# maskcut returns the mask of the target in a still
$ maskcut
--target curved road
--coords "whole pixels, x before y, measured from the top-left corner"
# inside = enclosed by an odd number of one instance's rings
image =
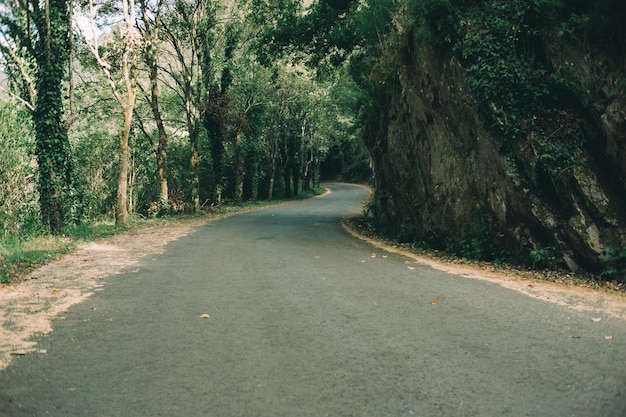
[[[48,350],[46,355],[29,355],[15,360],[0,376],[0,416],[117,417],[168,417],[432,416],[467,417],[536,416],[624,417],[626,413],[626,327],[623,321],[606,317],[596,323],[587,315],[529,298],[491,283],[458,277],[412,263],[410,269],[401,255],[386,254],[346,235],[339,225],[339,219],[357,206],[367,193],[359,187],[331,183],[331,193],[325,197],[238,215],[200,228],[195,233],[170,244],[166,253],[148,262],[138,271],[107,279],[105,288],[55,322],[55,331],[39,340],[39,348]]]

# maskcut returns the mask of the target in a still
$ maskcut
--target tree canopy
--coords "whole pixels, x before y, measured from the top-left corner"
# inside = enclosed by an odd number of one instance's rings
[[[367,166],[367,158],[357,134],[358,91],[345,90],[346,72],[336,65],[329,66],[323,78],[309,64],[346,59],[348,25],[331,38],[324,35],[325,27],[356,6],[354,2],[315,2],[307,8],[299,1],[266,2],[259,0],[222,1],[152,0],[52,0],[45,2],[9,1],[0,6],[0,59],[2,99],[6,106],[22,108],[24,112],[2,112],[4,130],[10,129],[26,113],[33,123],[10,158],[22,161],[24,170],[31,163],[38,167],[36,194],[23,194],[24,199],[38,198],[26,204],[10,217],[22,218],[58,234],[70,223],[111,216],[121,225],[132,215],[148,216],[198,211],[227,199],[241,203],[247,200],[285,198],[316,185],[323,176],[339,177],[355,166]],[[297,27],[299,47],[287,50],[285,39],[290,22]],[[6,222],[4,234],[24,233],[24,229]],[[19,149],[31,149],[32,161],[23,160]],[[353,169],[352,177],[366,178],[370,173]],[[347,96],[337,101],[335,91],[342,88]]]

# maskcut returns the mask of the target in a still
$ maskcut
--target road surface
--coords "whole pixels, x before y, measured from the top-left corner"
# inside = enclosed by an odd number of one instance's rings
[[[18,358],[0,374],[0,417],[43,416],[68,417],[172,417],[429,416],[470,417],[535,416],[626,417],[626,325],[621,319],[573,311],[510,291],[490,282],[463,278],[410,262],[401,255],[385,253],[347,235],[338,224],[341,217],[356,208],[367,192],[358,186],[330,184],[331,193],[323,197],[243,214],[209,224],[170,244],[165,254],[148,260],[137,270],[108,278],[103,290],[68,311],[50,334],[37,340],[39,350],[47,352]]]

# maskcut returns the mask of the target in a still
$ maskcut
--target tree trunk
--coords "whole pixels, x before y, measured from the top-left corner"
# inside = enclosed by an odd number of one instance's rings
[[[268,195],[268,201],[272,201],[273,197],[273,192],[275,180],[276,172],[276,160],[275,155],[272,159],[272,164],[271,169],[269,186]]]
[[[167,171],[167,136],[164,140],[159,134],[159,143],[156,150],[157,175],[159,186],[159,203],[162,209],[167,209],[169,212],[169,205]]]
[[[251,185],[250,200],[253,201],[257,201],[258,197],[259,185],[259,173],[254,171],[253,176],[253,177],[251,181]]]
[[[296,197],[298,196],[300,179],[300,167],[295,164],[295,162],[292,166],[293,187],[293,196]]]
[[[191,154],[190,157],[190,164],[192,187],[192,193],[191,198],[192,202],[192,206],[194,213],[200,212],[199,184],[199,162],[198,139],[198,135],[194,133],[193,137],[190,137],[190,149]]]
[[[128,220],[127,194],[128,190],[128,177],[130,162],[130,155],[129,140],[131,127],[133,107],[127,106],[124,110],[124,122],[123,127],[119,134],[119,148],[118,163],[119,167],[116,200],[115,223],[118,225],[126,224]]]
[[[128,191],[128,177],[130,161],[130,153],[129,140],[134,109],[136,98],[136,87],[137,78],[135,62],[133,46],[127,43],[122,60],[122,71],[126,85],[126,102],[122,105],[124,112],[124,116],[123,127],[119,135],[119,159],[118,188],[116,198],[116,212],[115,216],[116,224],[126,224],[128,220],[127,191]],[[131,38],[132,27],[130,27],[128,37]]]
[[[303,191],[309,191],[311,188],[311,165],[314,161],[314,153],[312,149],[311,149],[309,153],[309,157],[307,158],[304,166],[304,170],[302,182],[302,187]]]
[[[292,195],[291,190],[291,176],[289,170],[290,169],[283,169],[282,175],[284,183],[284,188],[285,198],[291,198]]]
[[[236,200],[237,204],[242,204],[243,200],[244,182],[245,171],[244,166],[244,162],[242,157],[241,146],[241,132],[237,130],[234,143],[235,147],[235,153],[234,157],[235,171],[235,188]]]
[[[162,118],[158,101],[158,90],[156,66],[152,75],[152,68],[151,70],[152,96],[151,105],[154,118],[157,126],[158,134],[158,143],[155,150],[156,163],[157,167],[157,178],[159,186],[159,204],[162,210],[165,209],[169,211],[168,180],[167,177],[167,159],[168,137],[164,127],[164,123]]]
[[[44,4],[44,17],[36,20],[40,37],[37,43],[37,101],[32,115],[35,123],[36,151],[39,172],[38,187],[40,198],[40,209],[43,221],[53,233],[61,233],[65,222],[65,213],[74,202],[70,201],[73,171],[68,135],[61,117],[63,90],[62,85],[65,73],[67,53],[67,42],[69,27],[67,3],[63,0],[47,0]]]
[[[118,135],[119,145],[119,152],[118,159],[119,167],[115,209],[115,224],[126,224],[128,217],[127,199],[129,163],[130,159],[129,139],[136,98],[137,83],[136,60],[137,47],[140,44],[137,31],[134,26],[136,22],[134,0],[122,0],[121,3],[124,22],[122,38],[123,40],[120,70],[125,89],[125,97],[121,94],[118,85],[111,72],[111,64],[100,53],[100,49],[96,39],[89,39],[82,28],[84,40],[87,46],[92,53],[98,64],[105,75],[114,97],[123,110],[123,127]],[[89,18],[92,28],[92,32],[95,32],[95,18],[96,12],[92,0],[89,3],[90,14]]]
[[[149,75],[151,90],[150,104],[153,116],[157,127],[158,135],[158,143],[155,149],[155,154],[157,169],[157,179],[159,186],[159,199],[160,213],[169,212],[168,180],[167,179],[167,155],[168,139],[160,109],[159,99],[158,76],[158,60],[156,44],[158,35],[159,21],[159,13],[155,18],[154,22],[148,23],[151,19],[146,3],[142,1],[141,5],[146,27],[146,40],[145,61],[149,71]],[[160,11],[161,3],[159,2],[158,6]]]
[[[186,107],[187,127],[189,136],[190,152],[190,165],[191,187],[191,201],[193,213],[197,213],[201,210],[199,192],[200,186],[199,163],[200,159],[199,152],[200,120],[200,110],[196,104],[198,100],[194,100],[193,87],[187,83],[186,94]]]
[[[207,98],[207,109],[204,114],[203,123],[209,138],[210,151],[212,164],[212,169],[214,185],[214,193],[213,198],[218,204],[221,197],[221,192],[223,171],[222,168],[224,154],[223,131],[222,121],[219,116],[221,103],[210,103],[210,98]]]

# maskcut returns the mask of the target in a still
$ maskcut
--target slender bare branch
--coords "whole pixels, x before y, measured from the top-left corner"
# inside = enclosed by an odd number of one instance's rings
[[[34,111],[34,105],[30,103],[19,96],[13,93],[9,90],[1,86],[0,85],[0,90],[4,91],[6,93],[11,97],[15,99],[21,103],[31,111],[31,112]]]

